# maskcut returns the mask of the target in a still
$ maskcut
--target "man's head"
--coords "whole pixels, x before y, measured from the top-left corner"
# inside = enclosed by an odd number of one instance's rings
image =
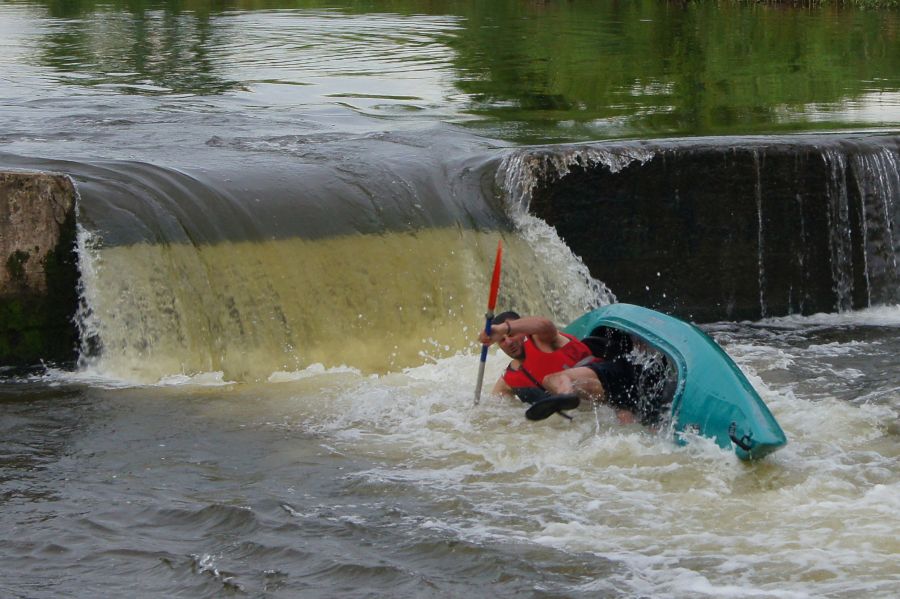
[[[513,311],[505,311],[495,316],[493,320],[493,324],[502,324],[508,320],[515,320],[520,318],[520,316],[517,312]]]
[[[499,347],[510,357],[514,359],[521,360],[525,359],[524,342],[527,335],[520,333],[515,334],[505,335],[498,343]],[[492,327],[499,327],[501,331],[506,329],[505,323],[508,321],[513,321],[520,318],[519,314],[513,311],[507,311],[499,314],[494,318]]]

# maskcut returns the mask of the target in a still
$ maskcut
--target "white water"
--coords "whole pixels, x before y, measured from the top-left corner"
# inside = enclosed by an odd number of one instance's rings
[[[523,419],[522,405],[490,397],[473,407],[471,397],[477,366],[473,336],[481,322],[463,323],[462,313],[478,312],[480,293],[440,277],[459,301],[441,314],[456,341],[448,345],[445,334],[414,331],[414,343],[400,366],[371,369],[335,351],[324,352],[340,360],[285,367],[279,359],[261,359],[254,364],[255,377],[237,377],[221,368],[176,367],[191,351],[175,356],[168,350],[130,355],[123,369],[121,351],[97,356],[76,373],[49,373],[44,382],[77,383],[93,388],[143,388],[155,395],[192,399],[211,428],[262,427],[299,440],[312,436],[327,452],[368,466],[346,474],[346,483],[376,496],[413,498],[427,507],[404,518],[399,526],[477,546],[522,546],[556,552],[556,560],[608,564],[602,576],[572,564],[576,577],[562,592],[657,597],[891,597],[898,578],[900,511],[900,380],[883,365],[897,364],[900,305],[853,312],[772,318],[752,323],[719,323],[708,327],[748,376],[787,433],[789,445],[761,462],[747,465],[706,439],[694,439],[686,448],[674,444],[668,434],[618,424],[609,409],[579,410],[573,423],[556,417],[536,424]],[[500,303],[535,301],[520,294],[540,275],[551,281],[534,285],[540,298],[547,289],[565,289],[558,280],[574,278],[584,283],[577,293],[551,297],[546,310],[569,317],[611,297],[545,223],[518,213],[516,239],[508,251],[527,256],[508,260]],[[158,313],[148,309],[147,293],[127,293],[127,273],[143,268],[141,247],[98,249],[84,233],[80,236],[85,292],[84,331],[124,340],[136,332],[121,315],[131,309],[165,327],[172,302],[160,301]],[[272,280],[281,280],[278,256],[323,252],[322,264],[333,264],[338,253],[324,242],[306,250],[282,243],[270,247],[274,259],[259,258],[254,264],[267,264]],[[422,247],[460,248],[471,244],[449,231],[437,244],[409,240],[423,279],[443,262],[441,256],[423,261]],[[364,513],[334,497],[346,521],[366,526]],[[492,351],[486,376],[489,388],[507,362]],[[161,274],[135,281],[173,281],[165,257],[150,262]],[[200,554],[200,571],[225,572],[213,554]],[[467,254],[470,263],[487,273],[485,256]],[[184,264],[204,257],[199,250],[186,246]],[[388,239],[379,239],[354,256],[370,254]],[[489,257],[493,239],[476,242]],[[229,256],[235,247],[202,248]],[[256,314],[252,296],[238,304]],[[416,326],[433,327],[429,318],[416,317]],[[298,323],[307,316],[303,310],[287,319]],[[256,246],[253,256],[265,256],[266,246]],[[346,240],[350,248],[371,239]],[[429,296],[430,288],[421,287],[416,296]],[[545,267],[534,269],[533,255]],[[208,263],[226,260],[217,254]]]
[[[211,392],[222,400],[203,404],[210,422],[240,420],[296,435],[313,435],[330,453],[375,464],[348,475],[354,485],[391,495],[392,489],[403,489],[435,507],[405,525],[475,544],[522,544],[609,563],[609,573],[599,578],[586,572],[569,591],[575,593],[655,597],[890,597],[898,577],[896,531],[900,527],[900,385],[890,379],[854,396],[854,381],[879,378],[878,366],[867,372],[867,359],[895,349],[900,305],[837,314],[769,318],[755,323],[709,326],[751,380],[790,438],[788,446],[765,460],[751,465],[704,439],[677,447],[666,432],[658,435],[638,426],[619,426],[609,409],[581,409],[572,423],[557,418],[531,424],[515,402],[487,397],[478,407],[471,405],[471,389],[478,369],[473,345],[456,353],[419,351],[421,365],[374,375],[352,366],[314,364],[295,370],[274,367],[262,383],[236,382],[222,371],[163,372],[151,389],[207,398]],[[517,218],[520,233],[547,264],[569,264],[564,270],[579,273],[579,263],[544,223]],[[129,386],[148,382],[118,378],[109,361],[94,361],[79,373],[49,375],[98,387]],[[502,355],[490,353],[486,378],[489,386],[506,365]],[[97,261],[85,261],[86,285],[99,285]],[[585,300],[570,296],[562,312],[579,310]],[[875,339],[852,332],[866,326],[879,332]],[[345,505],[346,518],[365,520]]]
[[[900,524],[899,442],[885,424],[898,418],[896,409],[883,404],[855,406],[832,398],[805,398],[767,384],[753,369],[765,370],[770,357],[752,347],[732,349],[787,432],[790,445],[761,463],[748,465],[703,439],[682,448],[639,427],[620,427],[608,410],[578,412],[574,424],[556,418],[537,424],[524,421],[520,405],[495,399],[472,408],[469,388],[456,383],[475,378],[474,356],[462,355],[383,377],[365,377],[346,371],[313,373],[297,389],[292,382],[265,391],[271,409],[282,417],[272,425],[316,434],[342,454],[374,456],[382,465],[353,475],[376,487],[411,486],[430,497],[453,497],[461,504],[420,524],[475,542],[533,543],[575,554],[586,553],[615,563],[615,576],[585,582],[577,590],[606,591],[657,597],[724,596],[817,597],[865,592],[869,596],[889,597],[896,577],[897,529]],[[487,380],[497,376],[505,361],[492,355]]]
[[[215,374],[160,381],[159,390],[176,383],[182,394],[221,397],[217,402],[202,402],[209,423],[238,421],[302,437],[311,433],[326,450],[349,459],[364,459],[373,465],[347,475],[347,483],[380,497],[402,492],[434,507],[424,515],[408,516],[401,525],[479,545],[507,544],[549,548],[571,557],[609,563],[607,575],[597,576],[587,569],[567,592],[658,597],[892,597],[898,580],[900,509],[900,391],[887,380],[877,400],[857,402],[829,393],[829,388],[858,369],[858,378],[878,376],[856,362],[895,341],[889,332],[900,325],[900,306],[850,313],[774,319],[740,325],[724,323],[710,327],[751,380],[788,434],[789,445],[759,463],[746,464],[707,440],[696,439],[684,447],[638,426],[619,426],[608,409],[580,409],[572,423],[556,418],[534,424],[524,419],[521,404],[491,397],[472,407],[471,390],[477,368],[476,355],[466,352],[384,375],[364,374],[354,368],[314,365],[295,372],[274,373],[265,384],[228,384]],[[870,338],[828,340],[843,328],[876,324],[889,334]],[[488,359],[487,382],[499,376],[506,361],[493,351]],[[343,517],[364,522],[351,505],[342,505]],[[806,342],[777,340],[785,329]],[[807,381],[797,378],[818,365],[818,374]]]

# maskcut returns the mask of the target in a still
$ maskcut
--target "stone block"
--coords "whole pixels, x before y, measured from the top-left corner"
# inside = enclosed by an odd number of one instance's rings
[[[77,357],[78,334],[74,321],[78,300],[78,277],[76,247],[76,192],[73,182],[67,176],[47,173],[0,172],[0,366],[29,366],[44,363],[71,364]]]

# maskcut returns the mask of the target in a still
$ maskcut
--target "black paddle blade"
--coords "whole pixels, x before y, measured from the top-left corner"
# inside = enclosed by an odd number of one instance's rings
[[[567,415],[560,413],[564,410],[569,410],[577,408],[580,404],[580,400],[576,394],[564,394],[562,395],[555,395],[535,402],[525,413],[526,418],[533,421],[537,421],[545,419],[558,412],[565,416]]]

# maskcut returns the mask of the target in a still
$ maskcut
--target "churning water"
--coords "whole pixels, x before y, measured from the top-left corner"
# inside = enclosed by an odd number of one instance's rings
[[[519,406],[493,399],[470,405],[477,358],[472,350],[377,376],[355,368],[318,366],[274,373],[264,383],[230,383],[219,374],[167,377],[153,385],[127,386],[86,373],[48,373],[43,377],[3,383],[3,592],[10,596],[115,596],[132,589],[142,595],[243,596],[460,596],[465,594],[684,597],[807,597],[892,596],[897,584],[900,374],[894,366],[900,346],[900,311],[886,308],[842,315],[711,325],[709,329],[747,373],[785,429],[790,445],[760,463],[747,464],[702,439],[683,447],[637,426],[620,427],[607,409],[578,411],[574,421],[526,422]],[[491,354],[487,377],[496,377],[505,361]]]

